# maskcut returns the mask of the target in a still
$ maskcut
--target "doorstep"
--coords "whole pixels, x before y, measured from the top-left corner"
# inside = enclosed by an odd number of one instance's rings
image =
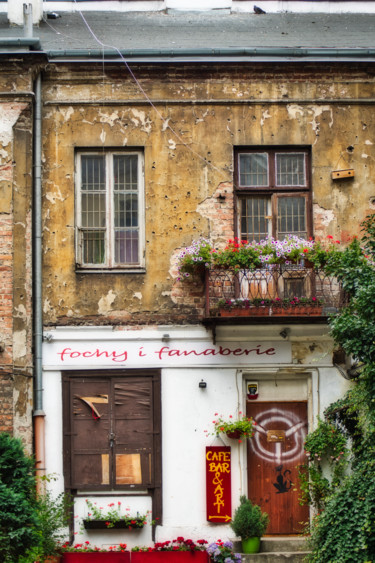
[[[243,563],[249,562],[268,563],[275,563],[285,561],[289,563],[301,563],[306,561],[306,557],[309,553],[307,547],[305,538],[301,537],[288,537],[282,538],[276,537],[274,538],[263,538],[261,541],[260,553],[256,554],[241,554]],[[235,542],[235,550],[239,551],[240,543]]]

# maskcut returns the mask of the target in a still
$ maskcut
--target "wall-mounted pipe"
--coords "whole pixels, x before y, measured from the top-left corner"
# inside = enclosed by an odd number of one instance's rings
[[[42,99],[41,76],[40,73],[35,80],[34,131],[34,172],[33,183],[34,187],[33,196],[33,279],[34,315],[34,432],[34,439],[37,476],[45,476],[45,414],[43,408],[43,388],[42,341],[43,329],[42,306],[42,204],[41,175],[42,141]],[[41,489],[41,483],[38,478],[38,488]]]

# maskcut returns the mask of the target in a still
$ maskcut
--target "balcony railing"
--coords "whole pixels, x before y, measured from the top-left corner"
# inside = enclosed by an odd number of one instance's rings
[[[326,275],[324,271],[306,267],[302,265],[289,265],[273,264],[264,268],[255,270],[241,270],[211,269],[207,271],[205,284],[206,296],[206,317],[211,318],[249,316],[247,317],[264,316],[301,317],[318,316],[325,317],[329,313],[338,311],[345,303],[346,299],[340,283],[336,278]]]

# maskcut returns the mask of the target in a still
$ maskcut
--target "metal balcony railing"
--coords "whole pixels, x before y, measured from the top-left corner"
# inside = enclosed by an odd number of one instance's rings
[[[257,316],[261,314],[272,316],[308,316],[312,315],[325,316],[329,313],[336,312],[345,304],[346,298],[340,284],[336,278],[326,275],[324,271],[306,267],[302,265],[293,265],[273,264],[261,269],[236,271],[223,269],[211,269],[206,272],[205,286],[206,296],[206,318],[226,316]]]

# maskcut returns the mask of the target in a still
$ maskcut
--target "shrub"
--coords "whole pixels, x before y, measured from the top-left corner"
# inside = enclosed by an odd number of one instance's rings
[[[240,498],[240,505],[236,510],[232,521],[230,525],[236,535],[237,536],[244,540],[253,537],[261,537],[265,532],[269,522],[269,517],[267,513],[262,513],[261,508],[257,505],[253,505],[249,499],[242,495]]]
[[[37,530],[38,526],[37,501],[35,489],[34,464],[33,459],[25,455],[21,440],[12,437],[3,432],[0,436],[0,560],[4,562],[12,562],[19,561],[26,552],[40,543],[40,535]]]

